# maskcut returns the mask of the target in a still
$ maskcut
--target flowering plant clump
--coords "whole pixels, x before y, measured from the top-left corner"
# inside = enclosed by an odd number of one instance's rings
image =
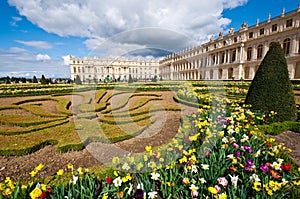
[[[143,161],[143,166],[149,168],[143,173],[130,174],[130,169],[125,169],[131,164],[125,163],[120,163],[117,177],[122,179],[128,175],[132,177],[130,181],[124,181],[118,186],[111,184],[106,184],[101,194],[110,198],[118,198],[118,193],[123,192],[122,198],[134,198],[138,192],[143,191],[144,197],[153,198],[157,193],[163,198],[297,198],[299,195],[299,190],[300,180],[291,172],[294,166],[282,158],[284,154],[291,151],[282,144],[276,144],[274,139],[265,137],[255,126],[258,124],[268,124],[276,113],[272,112],[266,115],[251,112],[247,107],[238,107],[234,105],[226,110],[222,106],[211,110],[200,109],[197,113],[192,114],[189,119],[191,125],[188,132],[180,131],[184,136],[184,142],[179,144],[177,140],[170,151],[177,147],[180,155],[175,161],[163,167],[152,160],[156,160],[158,152],[161,158],[163,153],[155,151],[151,146],[146,147],[146,151],[150,154],[143,159],[149,160],[151,162]],[[125,190],[130,190],[130,192],[125,193]],[[225,103],[215,103],[221,105]],[[140,185],[139,188],[134,185]],[[141,163],[140,159],[137,164]]]

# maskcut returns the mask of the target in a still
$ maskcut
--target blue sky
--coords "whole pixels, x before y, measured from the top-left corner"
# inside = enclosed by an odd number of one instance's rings
[[[71,1],[67,0],[54,1],[16,0],[0,0],[0,13],[0,76],[14,76],[31,77],[35,74],[38,78],[43,74],[47,77],[69,77],[68,56],[80,57],[89,56],[105,57],[109,56],[118,57],[127,57],[137,59],[159,58],[169,52],[177,52],[188,47],[195,46],[207,41],[211,35],[217,35],[221,31],[227,32],[232,26],[236,31],[244,21],[251,25],[255,24],[258,17],[260,22],[267,19],[269,13],[274,17],[280,15],[283,7],[287,11],[295,10],[298,6],[299,0],[189,0],[185,1],[175,0],[171,5],[168,1],[154,0],[150,1],[136,0],[105,0],[101,1],[95,0],[82,1],[78,0]]]

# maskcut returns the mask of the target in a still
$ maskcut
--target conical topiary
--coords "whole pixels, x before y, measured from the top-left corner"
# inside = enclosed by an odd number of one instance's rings
[[[297,119],[297,114],[294,96],[291,81],[290,82],[286,61],[283,50],[278,42],[276,42],[271,45],[269,50],[260,65],[253,80],[246,97],[245,103],[252,105],[252,110],[266,112],[274,111],[278,113],[275,117],[275,121],[293,121]]]

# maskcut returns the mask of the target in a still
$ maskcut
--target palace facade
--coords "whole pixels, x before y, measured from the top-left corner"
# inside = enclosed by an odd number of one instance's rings
[[[247,79],[253,79],[256,72],[261,62],[273,41],[281,44],[286,56],[290,79],[300,79],[300,3],[297,9],[286,13],[283,8],[281,15],[273,18],[269,15],[267,20],[260,23],[258,19],[256,24],[248,27],[248,23],[243,23],[238,31],[234,31],[232,27],[226,36],[223,32],[220,32],[217,38],[211,37],[209,42],[203,44],[180,52],[171,54],[158,61],[154,60],[148,61],[118,60],[90,58],[71,58],[70,62],[71,72],[71,78],[74,79],[76,75],[80,76],[82,80],[91,79],[102,79],[107,76],[115,78],[121,77],[121,79],[127,79],[130,73],[133,78],[142,79],[146,79],[153,78],[155,75],[165,80],[197,80],[206,79],[210,80]]]
[[[131,75],[133,79],[150,79],[155,77],[155,76],[159,77],[159,64],[158,60],[132,60],[124,59],[102,58],[100,59],[96,57],[93,58],[89,57],[79,58],[71,57],[70,60],[71,79],[75,79],[76,76],[79,75],[80,79],[85,82],[90,81],[95,81],[102,80],[102,81],[106,78],[113,79],[111,80],[118,79],[121,81],[126,81],[129,79],[129,75]]]

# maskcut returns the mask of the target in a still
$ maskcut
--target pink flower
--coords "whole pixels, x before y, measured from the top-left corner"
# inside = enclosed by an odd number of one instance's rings
[[[217,191],[217,193],[220,193],[221,189],[218,185],[215,185],[214,187]]]
[[[239,145],[235,143],[233,143],[233,147],[235,148],[239,148]]]
[[[228,182],[226,178],[225,177],[221,177],[217,179],[217,180],[222,187],[223,185],[223,187],[228,185]]]

